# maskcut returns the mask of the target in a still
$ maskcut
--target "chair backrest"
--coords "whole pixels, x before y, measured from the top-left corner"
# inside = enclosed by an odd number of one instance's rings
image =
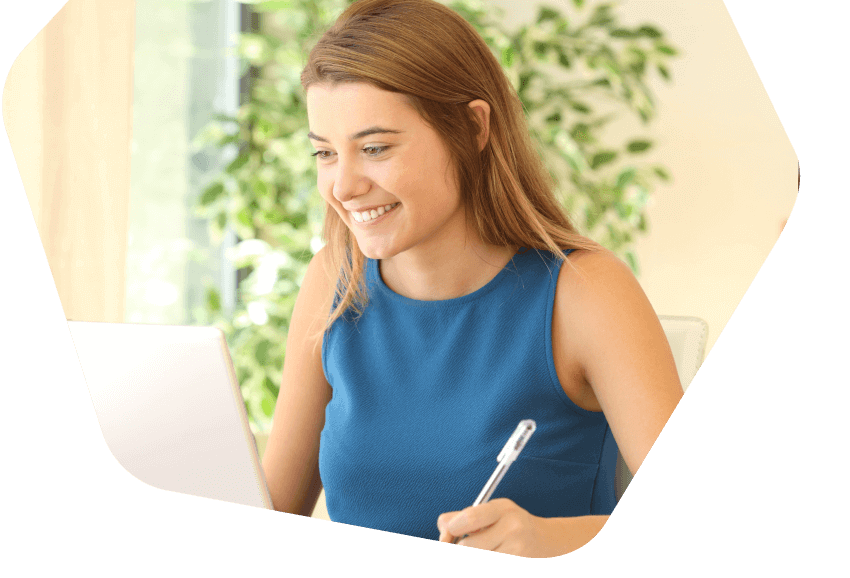
[[[698,317],[672,316],[659,316],[660,321],[669,342],[683,389],[686,390],[703,361],[708,329],[707,323]],[[632,479],[632,475],[620,454],[618,458],[615,479],[616,496],[619,501]]]

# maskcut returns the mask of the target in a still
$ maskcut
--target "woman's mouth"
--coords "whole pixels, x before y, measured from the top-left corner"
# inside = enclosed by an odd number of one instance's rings
[[[361,226],[371,226],[384,219],[386,215],[394,211],[395,209],[400,203],[397,203],[386,205],[370,211],[358,212],[348,212],[352,220]]]

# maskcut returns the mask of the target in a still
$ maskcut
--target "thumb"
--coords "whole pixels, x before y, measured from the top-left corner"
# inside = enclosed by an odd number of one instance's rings
[[[443,513],[439,516],[437,522],[437,526],[441,533],[445,531],[446,527],[450,524],[449,523],[461,512],[457,511]]]

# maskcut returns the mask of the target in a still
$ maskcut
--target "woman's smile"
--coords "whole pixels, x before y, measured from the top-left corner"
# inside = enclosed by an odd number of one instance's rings
[[[368,211],[356,212],[348,211],[350,222],[361,227],[371,227],[387,219],[389,214],[395,212],[400,203],[396,203],[383,206]]]

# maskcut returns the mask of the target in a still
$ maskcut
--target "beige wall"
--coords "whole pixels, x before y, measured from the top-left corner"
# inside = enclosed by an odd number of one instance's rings
[[[124,281],[129,189],[134,22],[135,0],[70,0],[22,52],[11,69],[3,93],[3,120],[67,319],[96,321],[123,321]]]

